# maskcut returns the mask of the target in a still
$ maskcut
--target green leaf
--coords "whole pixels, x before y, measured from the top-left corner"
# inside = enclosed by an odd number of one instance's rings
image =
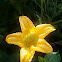
[[[57,41],[59,42],[55,42],[55,44],[62,45],[62,41]]]
[[[45,57],[48,61],[49,62],[60,62],[61,58],[61,57],[59,53],[60,52],[51,52],[53,53],[49,53],[45,55]]]
[[[58,21],[53,22],[52,25],[60,25],[61,24],[62,26],[62,20],[58,20]]]
[[[40,56],[38,58],[39,62],[43,62],[44,59]]]
[[[44,57],[44,62],[48,62],[49,61],[45,58]]]

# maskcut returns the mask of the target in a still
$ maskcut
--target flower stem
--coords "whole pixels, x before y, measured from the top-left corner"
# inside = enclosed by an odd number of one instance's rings
[[[43,4],[44,0],[41,0],[41,21],[43,21]]]

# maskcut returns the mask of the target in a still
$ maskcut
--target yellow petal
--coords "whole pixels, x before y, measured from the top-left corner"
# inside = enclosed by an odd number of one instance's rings
[[[19,19],[20,24],[22,32],[24,33],[28,33],[28,32],[30,29],[35,27],[30,19],[26,16],[20,16]]]
[[[31,62],[32,59],[34,55],[35,51],[29,50],[24,49],[26,48],[21,48],[20,53],[20,62]]]
[[[43,39],[39,39],[36,45],[35,46],[31,46],[31,50],[34,50],[39,52],[48,53],[53,51],[53,50],[51,46],[47,41]]]
[[[21,32],[17,32],[19,33],[15,33],[7,35],[6,40],[7,43],[12,44],[19,45],[17,46],[23,47],[22,42],[22,38],[23,36]]]
[[[50,24],[44,24],[36,26],[36,34],[39,35],[40,38],[44,38],[51,32],[55,30],[55,28]]]

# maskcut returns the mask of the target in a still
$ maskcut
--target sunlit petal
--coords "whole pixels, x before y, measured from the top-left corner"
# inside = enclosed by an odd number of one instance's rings
[[[7,43],[12,44],[19,45],[17,46],[23,47],[22,40],[23,34],[20,32],[16,33],[15,33],[7,35],[6,39]]]
[[[40,38],[44,38],[51,32],[55,30],[55,28],[50,24],[44,24],[36,26],[36,34],[39,35]]]
[[[20,53],[20,62],[31,62],[32,59],[34,55],[35,51],[28,50],[24,48],[21,48]]]
[[[36,45],[35,46],[31,46],[31,49],[39,52],[48,53],[53,51],[52,47],[51,46],[47,41],[43,39],[39,39]]]
[[[30,29],[35,27],[31,20],[26,16],[20,16],[19,19],[20,24],[22,31],[24,34],[29,32]]]

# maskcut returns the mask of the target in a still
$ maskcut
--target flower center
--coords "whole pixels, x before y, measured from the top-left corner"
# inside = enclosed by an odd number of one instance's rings
[[[30,47],[31,45],[35,45],[38,39],[35,34],[34,32],[31,32],[25,36],[24,39],[24,46],[26,47]]]

